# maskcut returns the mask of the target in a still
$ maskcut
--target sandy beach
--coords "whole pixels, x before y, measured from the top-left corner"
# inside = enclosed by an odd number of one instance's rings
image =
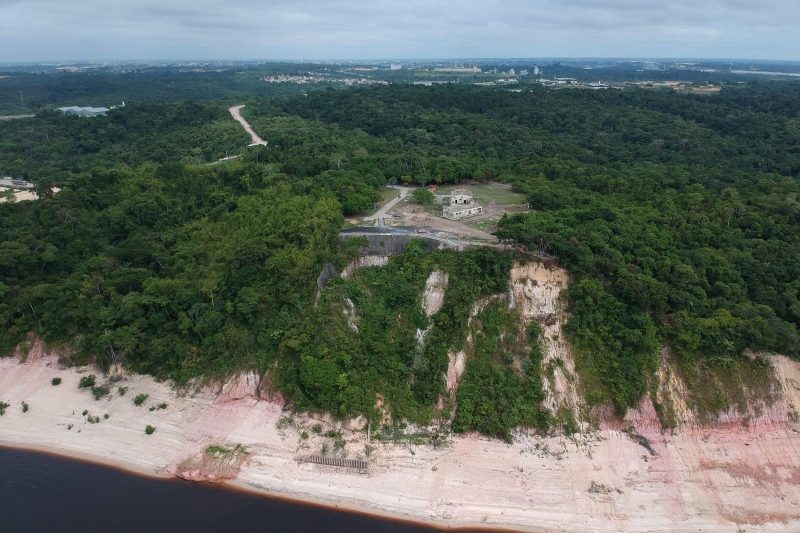
[[[123,375],[109,385],[110,394],[96,401],[89,390],[77,388],[80,378],[93,372],[101,385],[109,380],[92,368],[67,368],[60,365],[57,357],[35,343],[23,364],[18,357],[0,359],[0,400],[10,404],[0,421],[0,444],[79,457],[145,474],[227,482],[237,487],[290,498],[435,524],[442,527],[476,526],[531,531],[791,531],[800,530],[800,442],[795,424],[776,415],[778,406],[746,426],[738,419],[710,427],[685,428],[673,434],[661,432],[647,404],[630,416],[638,434],[646,437],[650,448],[624,431],[608,427],[574,438],[518,435],[512,445],[473,435],[453,437],[442,447],[367,442],[365,432],[354,422],[352,431],[329,421],[284,412],[280,402],[258,399],[258,380],[248,373],[223,383],[180,392],[147,376]],[[364,457],[366,445],[372,446],[368,473],[298,461],[326,443],[325,431],[339,427],[349,457]],[[780,357],[775,361],[787,387],[797,387],[799,375],[796,363]],[[209,454],[209,445],[232,451],[239,443],[248,453]],[[137,394],[149,395],[139,407],[132,402]],[[784,402],[796,402],[796,395],[785,394]],[[147,424],[157,428],[152,435],[144,434]],[[63,379],[57,387],[50,383],[54,376]],[[30,408],[22,412],[23,400]]]

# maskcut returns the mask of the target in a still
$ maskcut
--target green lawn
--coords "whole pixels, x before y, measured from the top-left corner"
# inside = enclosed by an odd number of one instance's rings
[[[527,203],[527,199],[525,195],[520,193],[514,192],[508,187],[492,184],[483,184],[474,186],[442,186],[437,189],[436,194],[447,194],[457,188],[465,188],[471,190],[475,196],[476,201],[487,204],[493,202],[499,205],[518,205]]]
[[[395,198],[399,195],[399,191],[396,189],[384,187],[378,191],[381,196],[380,206],[384,205],[389,201]]]
[[[374,209],[369,210],[367,214],[371,215],[378,211],[384,205],[395,198],[400,194],[398,190],[386,187],[383,187],[378,190],[381,199],[376,205]]]

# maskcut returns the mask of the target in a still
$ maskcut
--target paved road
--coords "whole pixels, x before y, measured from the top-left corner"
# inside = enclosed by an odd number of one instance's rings
[[[474,246],[492,246],[488,243],[478,242],[443,236],[436,232],[428,232],[420,233],[418,229],[414,227],[375,227],[369,226],[367,227],[360,227],[348,228],[340,231],[340,236],[345,237],[351,237],[375,235],[394,236],[398,236],[402,235],[438,241],[443,243],[450,248],[460,250]]]
[[[382,221],[387,215],[390,210],[411,193],[414,189],[413,187],[389,186],[392,188],[399,190],[400,192],[399,196],[389,202],[382,207],[374,214],[363,218],[366,221],[371,220],[378,220],[378,225],[384,225]]]
[[[258,145],[267,146],[268,142],[264,140],[254,131],[252,127],[241,115],[240,110],[246,105],[237,105],[229,108],[229,111],[232,116],[247,132],[251,137],[251,142],[250,146]]]

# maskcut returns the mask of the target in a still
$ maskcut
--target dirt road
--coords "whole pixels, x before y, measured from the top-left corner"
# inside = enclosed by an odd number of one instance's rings
[[[250,146],[260,145],[263,146],[267,146],[268,142],[264,140],[256,133],[252,127],[241,115],[240,111],[246,105],[237,105],[229,108],[229,111],[232,116],[247,132],[251,137],[251,142]]]
[[[399,196],[388,202],[375,213],[372,215],[364,217],[364,220],[378,220],[378,225],[383,225],[382,220],[386,217],[388,212],[393,208],[401,201],[409,195],[414,189],[413,187],[389,186],[398,190],[399,190]]]

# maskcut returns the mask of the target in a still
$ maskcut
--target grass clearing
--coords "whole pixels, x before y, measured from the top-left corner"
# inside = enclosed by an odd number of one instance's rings
[[[476,202],[484,204],[511,205],[527,205],[527,198],[525,194],[514,192],[509,185],[501,184],[482,184],[473,186],[465,185],[454,185],[442,186],[437,189],[435,194],[439,195],[448,194],[454,189],[460,188],[465,188],[472,191],[475,198]]]
[[[380,196],[380,200],[376,203],[376,207],[368,211],[370,216],[377,212],[381,208],[389,202],[399,196],[400,192],[399,190],[387,187],[381,187],[378,191]]]

